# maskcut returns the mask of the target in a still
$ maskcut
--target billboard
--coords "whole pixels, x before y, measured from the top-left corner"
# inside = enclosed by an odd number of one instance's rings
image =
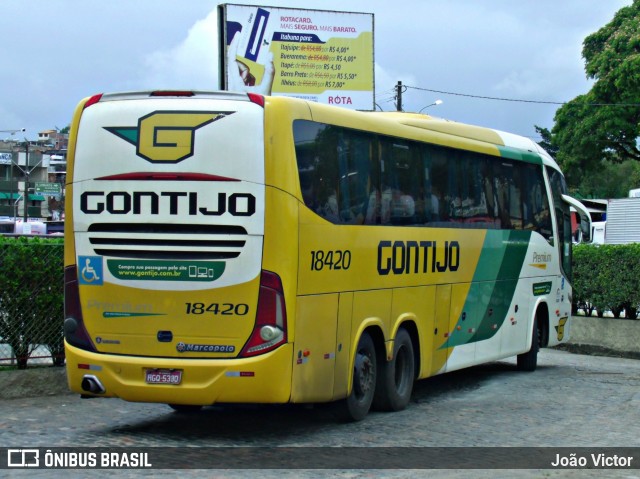
[[[374,110],[374,51],[373,47],[374,21],[373,14],[226,4],[219,6],[220,84],[222,89],[233,91],[247,91],[267,95],[296,97],[327,104],[337,105],[353,109]]]

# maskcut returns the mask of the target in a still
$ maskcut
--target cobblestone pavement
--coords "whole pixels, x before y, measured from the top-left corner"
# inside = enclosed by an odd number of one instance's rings
[[[472,446],[547,447],[640,447],[640,360],[579,355],[557,350],[541,350],[536,373],[516,372],[514,360],[501,361],[420,381],[416,385],[411,403],[405,411],[394,413],[372,413],[362,422],[347,424],[337,423],[328,406],[213,406],[194,415],[176,414],[165,405],[128,403],[117,399],[81,399],[74,395],[0,400],[0,447],[187,446],[350,446],[373,447],[387,446],[464,447]],[[640,469],[624,470],[474,470],[470,471],[440,470],[354,470],[334,471],[320,470],[260,471],[261,477],[341,477],[345,478],[392,477],[550,477],[607,477],[640,478]],[[186,477],[256,477],[255,471],[207,471],[183,470],[178,473]],[[150,471],[109,471],[112,477],[175,477],[176,471],[154,470]],[[55,477],[55,471],[11,471],[10,477]],[[87,476],[91,471],[56,471],[69,478]]]

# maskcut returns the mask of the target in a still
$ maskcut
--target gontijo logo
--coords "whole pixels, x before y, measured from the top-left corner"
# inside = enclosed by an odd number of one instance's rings
[[[107,131],[136,146],[136,154],[142,158],[152,163],[177,163],[193,155],[195,131],[204,126],[233,114],[235,112],[169,111],[157,111],[140,118],[137,127],[104,127]]]

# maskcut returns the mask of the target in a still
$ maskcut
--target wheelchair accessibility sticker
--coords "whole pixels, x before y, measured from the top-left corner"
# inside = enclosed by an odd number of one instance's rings
[[[79,256],[78,261],[79,275],[78,279],[80,284],[89,285],[103,285],[103,261],[101,256]]]

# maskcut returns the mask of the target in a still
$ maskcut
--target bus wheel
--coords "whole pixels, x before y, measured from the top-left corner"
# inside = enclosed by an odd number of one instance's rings
[[[356,353],[354,365],[352,390],[349,396],[345,399],[338,402],[337,407],[338,416],[343,420],[348,421],[358,421],[363,419],[367,414],[371,406],[375,392],[377,369],[377,364],[375,347],[373,341],[368,333],[364,332],[359,341]]]
[[[167,404],[175,411],[181,413],[195,413],[200,411],[201,410],[203,406],[199,405],[193,405],[171,404]]]
[[[388,411],[398,411],[404,409],[408,404],[411,397],[415,376],[415,360],[412,340],[407,330],[403,328],[398,330],[394,343],[393,359],[380,365],[374,405],[376,409]]]
[[[517,369],[521,371],[526,371],[530,372],[535,371],[537,364],[537,357],[539,349],[540,339],[540,332],[537,326],[537,317],[535,317],[533,325],[533,336],[532,341],[531,348],[528,352],[521,354],[517,356]]]

